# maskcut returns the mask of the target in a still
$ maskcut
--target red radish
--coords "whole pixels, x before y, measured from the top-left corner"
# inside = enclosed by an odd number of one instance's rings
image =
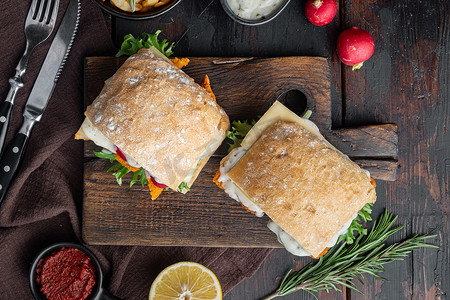
[[[342,32],[338,38],[337,43],[337,53],[340,59],[344,64],[348,65],[353,66],[352,70],[358,69],[362,67],[364,61],[365,61],[371,57],[374,51],[374,39],[367,31],[360,29],[356,27],[353,27]]]
[[[116,149],[116,153],[126,162],[127,161],[126,157],[122,151],[116,146],[115,145]]]
[[[305,4],[305,14],[308,20],[313,24],[319,26],[323,26],[330,23],[336,15],[337,9],[337,5],[336,0],[307,0]]]
[[[153,184],[159,188],[166,188],[167,186],[163,184],[159,183],[152,177],[151,178],[151,182],[152,180]]]

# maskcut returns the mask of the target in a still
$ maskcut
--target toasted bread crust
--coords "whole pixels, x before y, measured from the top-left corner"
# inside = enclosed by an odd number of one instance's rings
[[[333,238],[346,222],[367,203],[376,202],[375,190],[369,178],[362,169],[344,155],[330,146],[324,141],[312,134],[297,123],[286,121],[278,121],[269,127],[230,171],[228,175],[272,220],[301,244],[303,248],[316,257],[321,254]]]
[[[220,106],[215,102],[207,91],[196,83],[187,75],[171,63],[156,57],[147,49],[141,49],[138,53],[130,57],[106,83],[100,94],[88,108],[85,114],[96,128],[100,130],[105,136],[142,166],[161,182],[175,190],[184,179],[197,161],[200,155],[204,153],[208,144],[219,130],[222,141],[229,126],[228,117]],[[207,160],[198,165],[203,166]]]

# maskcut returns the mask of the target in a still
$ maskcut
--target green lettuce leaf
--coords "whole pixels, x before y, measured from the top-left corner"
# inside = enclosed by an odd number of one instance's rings
[[[133,172],[124,166],[115,159],[114,153],[104,152],[103,151],[99,152],[93,152],[97,157],[106,159],[115,164],[106,171],[109,172],[115,171],[113,173],[119,185],[122,185],[123,176],[129,173],[133,173],[133,178],[130,183],[131,188],[135,183],[139,181],[143,187],[149,183],[147,179],[143,168],[141,168],[137,171]]]
[[[311,117],[312,113],[312,111],[311,110],[307,110],[302,117],[302,118],[309,119]]]
[[[142,186],[144,186],[148,184],[148,181],[146,177],[145,172],[143,168],[141,168],[137,171],[133,172],[133,178],[130,183],[130,187],[132,187],[135,183],[139,181],[140,182]]]
[[[358,216],[354,219],[353,220],[349,228],[348,229],[347,233],[343,234],[339,237],[339,241],[345,240],[347,244],[352,244],[356,238],[354,234],[355,230],[356,231],[358,235],[367,235],[367,229],[363,227],[363,226],[360,222],[364,222],[372,221],[371,213],[372,211],[373,203],[368,203],[358,212]]]
[[[169,44],[169,42],[165,39],[161,41],[158,40],[158,36],[161,32],[161,30],[157,30],[154,34],[142,33],[141,37],[136,38],[131,34],[126,35],[120,49],[116,55],[117,58],[123,55],[132,55],[137,53],[140,49],[145,48],[149,48],[153,46],[166,56],[168,57],[173,54],[174,43]]]
[[[181,192],[184,190],[182,189],[187,189],[185,190],[190,191],[190,189],[186,182],[182,182],[178,187],[178,191]]]
[[[93,151],[96,156],[100,158],[104,158],[109,159],[111,163],[112,163],[116,160],[114,154],[115,153],[107,153],[102,151],[100,152]]]
[[[256,123],[258,121],[254,120],[250,122],[246,120],[243,122],[239,121],[233,121],[232,124],[231,130],[230,130],[226,132],[226,136],[233,142],[229,144],[228,154],[231,151],[235,148],[239,147],[242,142],[244,138],[250,130]],[[312,110],[307,110],[303,116],[301,117],[308,119],[309,119],[312,114]]]
[[[249,122],[246,120],[243,122],[239,121],[233,121],[232,124],[231,130],[227,131],[226,134],[227,137],[232,140],[232,143],[229,143],[229,146],[228,153],[232,151],[235,148],[239,147],[245,136],[256,123],[256,120]]]

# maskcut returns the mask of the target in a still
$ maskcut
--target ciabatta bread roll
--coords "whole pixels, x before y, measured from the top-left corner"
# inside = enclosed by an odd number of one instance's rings
[[[141,49],[138,53],[128,58],[113,76],[107,80],[101,92],[85,112],[86,119],[77,134],[78,138],[90,139],[100,146],[116,154],[118,150],[125,155],[127,165],[137,168],[143,168],[158,186],[166,186],[181,192],[187,192],[186,186],[190,187],[209,158],[222,142],[229,127],[229,121],[225,112],[216,102],[212,95],[171,62],[148,49]]]
[[[219,182],[229,195],[260,216],[265,212],[273,222],[268,227],[276,233],[283,244],[295,254],[317,257],[326,249],[334,245],[339,235],[345,232],[356,215],[366,204],[375,202],[376,198],[375,189],[371,182],[370,176],[356,164],[326,141],[312,122],[298,117],[277,101],[247,135],[240,147],[235,149],[221,161]]]

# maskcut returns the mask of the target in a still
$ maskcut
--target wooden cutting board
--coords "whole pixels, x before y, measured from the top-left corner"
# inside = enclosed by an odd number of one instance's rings
[[[91,150],[100,150],[91,142],[85,142],[83,222],[83,240],[89,244],[130,245],[156,245],[161,246],[178,245],[224,247],[281,247],[273,233],[266,227],[267,217],[258,218],[243,209],[239,203],[229,197],[213,183],[212,179],[227,148],[225,141],[205,167],[189,192],[185,195],[167,190],[155,201],[151,200],[148,189],[137,185],[129,187],[130,177],[120,187],[112,174],[105,171],[111,166],[108,160],[95,158]],[[360,165],[369,170],[375,179],[392,181],[396,179],[397,161],[397,128],[395,124],[371,125],[353,128],[331,129],[330,74],[328,60],[318,57],[288,57],[261,59],[194,57],[184,71],[198,82],[208,73],[219,104],[224,108],[231,120],[252,120],[263,114],[281,93],[295,88],[303,93],[309,109],[313,111],[312,119],[330,142]],[[85,104],[91,103],[101,90],[104,80],[114,74],[125,59],[109,57],[88,57],[85,62]]]

